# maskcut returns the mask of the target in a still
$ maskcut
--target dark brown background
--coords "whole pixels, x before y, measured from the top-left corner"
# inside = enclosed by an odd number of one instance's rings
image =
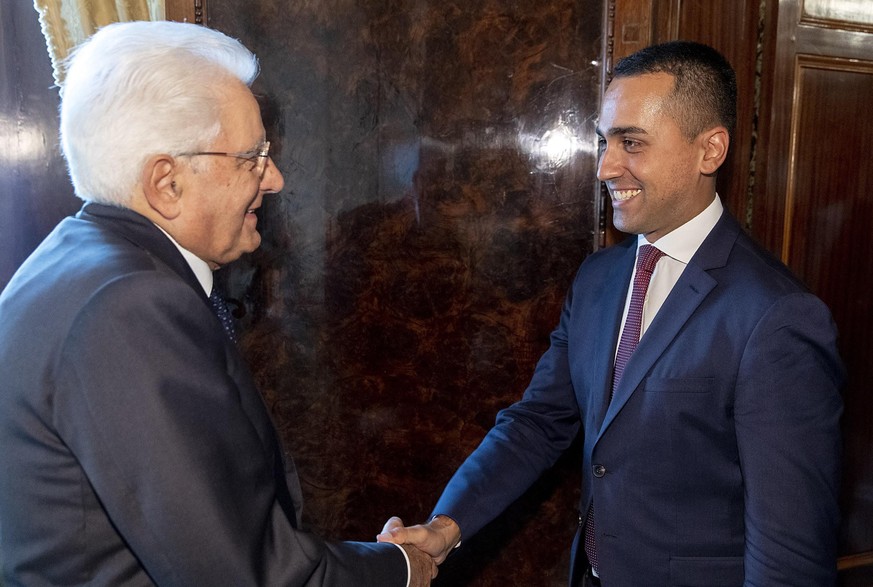
[[[272,1],[208,0],[208,25],[238,37],[260,56],[263,72],[255,87],[287,189],[260,213],[264,246],[222,274],[240,308],[244,350],[301,472],[308,525],[327,537],[371,540],[389,514],[421,522],[453,471],[492,425],[496,411],[520,396],[544,347],[574,270],[589,251],[616,240],[595,178],[594,121],[612,61],[652,41],[686,37],[710,43],[724,52],[738,69],[740,122],[718,191],[751,233],[787,261],[835,309],[852,383],[846,394],[847,469],[844,496],[843,566],[868,562],[873,548],[873,405],[865,387],[870,378],[871,282],[861,269],[873,262],[864,238],[872,220],[867,159],[871,137],[860,116],[873,72],[869,26],[848,23],[819,0],[745,0],[712,2],[668,0],[474,0],[460,4],[434,0],[340,0]],[[0,286],[59,218],[77,209],[57,147],[57,93],[35,13],[29,0],[1,1],[0,15]],[[540,483],[443,566],[437,585],[549,586],[566,584],[568,546],[575,530],[579,451],[571,452]],[[873,585],[870,573],[859,567],[842,572],[842,586]],[[802,58],[795,76],[795,54],[819,53],[818,61]]]
[[[209,25],[244,40],[261,58],[263,75],[255,90],[267,97],[268,132],[278,145],[277,165],[286,172],[287,193],[269,204],[264,214],[264,246],[227,276],[247,302],[245,347],[302,475],[309,522],[325,535],[371,540],[390,513],[412,521],[423,521],[449,476],[493,424],[496,411],[520,396],[547,341],[574,270],[593,246],[595,176],[590,149],[599,97],[600,12],[573,1],[533,2],[360,2],[265,3],[243,14],[230,1],[209,3]],[[441,570],[440,584],[564,585],[568,550],[576,524],[578,465],[571,457],[528,494],[509,515],[469,542],[470,548]],[[550,156],[543,149],[557,149],[556,136],[570,143]]]

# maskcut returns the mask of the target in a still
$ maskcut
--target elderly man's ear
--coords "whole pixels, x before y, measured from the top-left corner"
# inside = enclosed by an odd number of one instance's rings
[[[142,188],[148,206],[164,218],[172,220],[181,212],[181,204],[180,200],[181,190],[176,181],[176,164],[174,158],[168,155],[154,155],[147,160],[142,173]]]

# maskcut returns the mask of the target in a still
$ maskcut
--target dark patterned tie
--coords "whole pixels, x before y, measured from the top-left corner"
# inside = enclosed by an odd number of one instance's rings
[[[636,348],[640,338],[644,304],[651,277],[658,260],[665,254],[652,245],[643,245],[639,247],[636,271],[634,278],[632,293],[627,315],[616,355],[612,385],[610,392],[610,402],[620,380],[629,359]],[[585,526],[585,550],[592,568],[598,572],[598,564],[595,540],[594,503],[588,510]]]
[[[232,342],[237,343],[235,327],[233,320],[225,300],[217,287],[213,286],[209,299],[215,313],[219,319],[226,333]]]

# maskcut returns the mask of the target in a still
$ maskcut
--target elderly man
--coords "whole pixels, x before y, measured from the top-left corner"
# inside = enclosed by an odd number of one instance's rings
[[[0,298],[0,557],[5,585],[160,585],[381,586],[428,585],[435,571],[430,558],[412,548],[371,543],[327,542],[300,530],[300,487],[292,467],[287,467],[272,423],[232,338],[224,304],[213,295],[213,270],[260,246],[256,212],[266,195],[282,190],[283,178],[271,160],[258,105],[249,88],[259,69],[255,57],[238,42],[214,31],[187,23],[120,23],[102,29],[73,54],[62,95],[61,120],[62,145],[77,195],[87,202],[78,214],[61,222],[17,272]]]

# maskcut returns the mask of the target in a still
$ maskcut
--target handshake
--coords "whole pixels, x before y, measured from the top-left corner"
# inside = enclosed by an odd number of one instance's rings
[[[381,532],[376,538],[378,542],[399,544],[407,554],[410,564],[410,587],[427,587],[438,574],[437,566],[443,562],[451,551],[461,543],[460,527],[448,516],[437,515],[425,524],[406,527],[400,518],[392,517],[385,524]]]

